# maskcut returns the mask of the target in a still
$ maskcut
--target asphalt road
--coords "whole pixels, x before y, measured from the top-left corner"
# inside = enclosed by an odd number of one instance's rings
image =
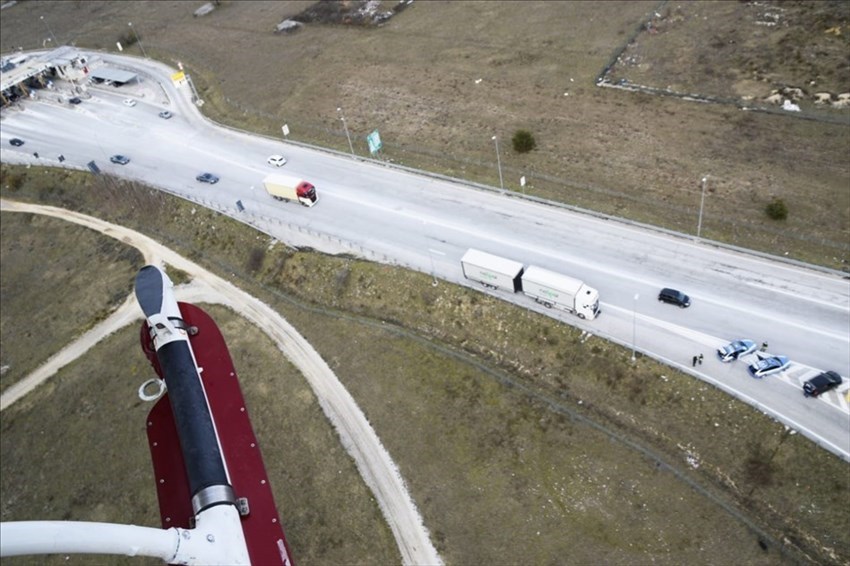
[[[399,168],[217,127],[204,119],[192,102],[188,86],[175,87],[168,78],[174,70],[155,62],[125,57],[103,56],[121,67],[141,72],[142,83],[120,87],[89,88],[81,105],[60,102],[64,86],[3,113],[0,157],[5,162],[56,164],[58,155],[65,155],[64,166],[81,167],[93,159],[102,170],[149,183],[239,218],[286,242],[332,252],[343,250],[375,260],[409,266],[448,281],[465,284],[458,260],[471,247],[580,278],[599,290],[603,314],[589,323],[570,315],[545,309],[523,296],[493,291],[500,298],[540,311],[691,372],[750,403],[850,461],[850,409],[845,395],[850,383],[846,378],[840,389],[813,400],[802,397],[801,382],[826,368],[850,375],[850,280],[837,273],[797,265],[772,257],[727,249],[686,236],[664,233],[495,190],[485,190],[431,176],[419,175]],[[749,378],[744,361],[721,365],[712,354],[717,347],[738,337],[769,343],[769,352],[788,356],[794,361],[787,371],[761,380]],[[304,177],[316,186],[320,200],[312,209],[272,200],[261,187],[264,175],[277,171]],[[693,305],[685,310],[656,301],[659,288],[676,287],[691,295]],[[194,177],[205,170],[222,177],[216,185],[199,184]],[[279,170],[265,163],[269,154],[284,154],[290,162]],[[110,154],[126,154],[132,161],[124,166],[108,163]],[[704,353],[705,364],[692,369],[691,356]],[[170,121],[156,117],[166,107],[176,114]],[[12,136],[26,141],[19,149],[8,144]],[[131,108],[121,103],[128,96],[139,102]]]

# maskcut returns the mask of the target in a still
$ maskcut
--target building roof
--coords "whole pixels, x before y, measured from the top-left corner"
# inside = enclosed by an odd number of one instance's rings
[[[5,91],[15,85],[23,83],[28,79],[53,67],[65,67],[73,64],[83,56],[74,46],[61,46],[48,52],[22,53],[5,59],[0,72],[0,91]]]
[[[91,71],[90,76],[97,79],[107,80],[119,83],[127,83],[137,78],[137,74],[130,72],[112,68],[105,67],[101,67]]]
[[[38,58],[27,58],[22,61],[20,61],[11,68],[5,65],[3,70],[0,74],[0,91],[4,91],[17,84],[22,83],[28,79],[48,69],[50,66],[47,62]]]

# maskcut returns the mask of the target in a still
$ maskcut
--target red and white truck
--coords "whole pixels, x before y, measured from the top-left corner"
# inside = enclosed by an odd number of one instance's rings
[[[317,192],[314,186],[310,183],[301,178],[282,174],[274,173],[266,176],[263,181],[263,185],[269,195],[278,200],[288,202],[293,199],[305,206],[312,207],[318,200]]]

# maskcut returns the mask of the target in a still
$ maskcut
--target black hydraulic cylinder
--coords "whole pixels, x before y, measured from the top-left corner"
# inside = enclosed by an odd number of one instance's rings
[[[195,364],[187,343],[183,341],[168,342],[156,352],[165,380],[189,480],[190,492],[193,496],[205,488],[216,485],[227,485],[227,478],[207,402]]]
[[[188,478],[193,507],[196,512],[210,506],[222,503],[235,503],[232,488],[228,482],[223,459],[198,368],[193,353],[186,326],[173,292],[173,284],[164,272],[157,267],[149,265],[142,268],[137,275],[135,288],[137,299],[146,317],[164,381],[166,385]]]

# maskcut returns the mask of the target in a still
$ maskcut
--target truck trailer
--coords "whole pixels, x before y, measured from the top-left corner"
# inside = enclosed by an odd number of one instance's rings
[[[522,292],[547,307],[554,307],[575,314],[583,319],[593,320],[599,313],[599,295],[597,290],[590,287],[579,280],[534,266],[529,266],[522,275]]]
[[[523,267],[521,263],[473,249],[469,249],[460,260],[464,276],[468,279],[481,283],[488,288],[497,289],[502,289],[514,292],[522,290],[522,281]]]
[[[316,204],[318,199],[315,187],[310,183],[298,177],[274,173],[266,176],[263,181],[263,185],[266,190],[273,198],[287,202],[291,200],[295,200],[306,206],[311,207]]]

